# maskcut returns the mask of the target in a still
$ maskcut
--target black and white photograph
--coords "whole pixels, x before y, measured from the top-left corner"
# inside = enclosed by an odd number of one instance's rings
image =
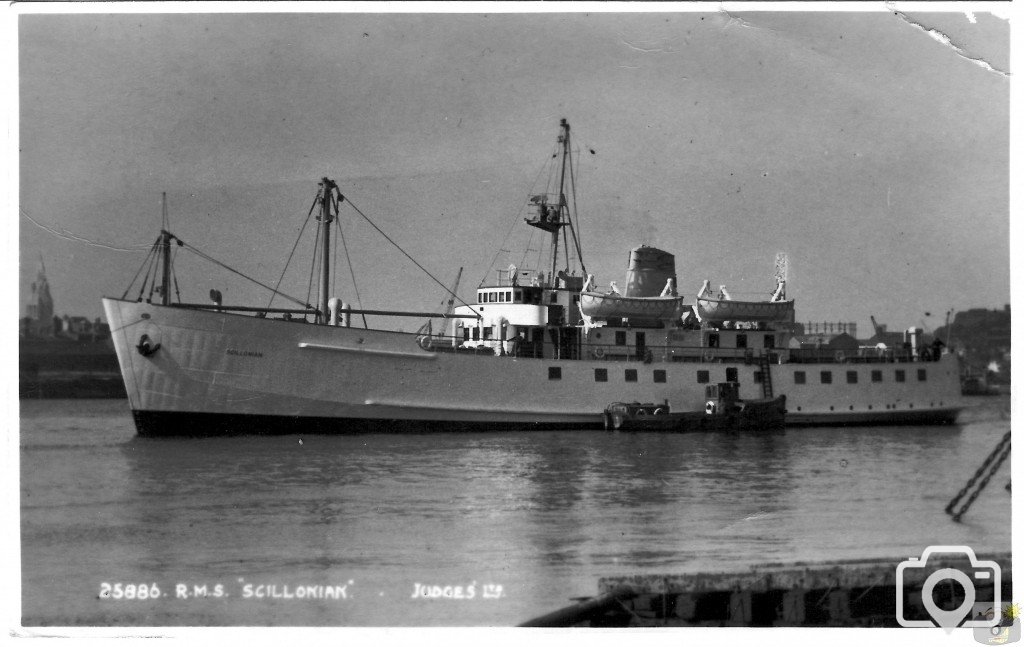
[[[1020,641],[1019,599],[1011,587],[1011,3],[323,3],[144,3],[30,3],[8,7],[10,200],[9,259],[17,259],[18,383],[9,382],[10,636],[171,636],[186,628],[510,628],[514,638],[660,635],[672,642],[779,639],[768,628],[876,628],[865,640],[1003,644]]]

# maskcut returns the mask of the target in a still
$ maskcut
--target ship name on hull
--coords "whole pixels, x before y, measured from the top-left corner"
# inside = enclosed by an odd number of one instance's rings
[[[262,358],[263,356],[262,352],[258,351],[246,350],[232,349],[230,348],[226,350],[226,354],[236,356],[249,357]]]

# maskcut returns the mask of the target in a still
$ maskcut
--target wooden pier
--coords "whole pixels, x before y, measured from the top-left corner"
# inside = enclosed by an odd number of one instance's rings
[[[598,595],[527,622],[521,626],[580,626],[603,627],[649,626],[762,626],[900,627],[897,618],[897,566],[907,558],[889,558],[809,563],[767,564],[726,572],[698,572],[605,577],[598,580]],[[954,568],[971,576],[980,569],[972,568],[967,557],[946,554],[932,557],[922,568],[906,568],[903,572],[904,617],[909,620],[928,620],[929,616],[922,603],[922,587],[928,575],[941,568]],[[994,561],[1001,569],[1001,601],[1008,605],[1012,600],[1010,553],[977,555],[978,561]],[[963,591],[946,579],[934,586],[933,599],[941,608],[956,609],[963,603]],[[993,580],[978,579],[974,589],[976,602],[993,600]]]

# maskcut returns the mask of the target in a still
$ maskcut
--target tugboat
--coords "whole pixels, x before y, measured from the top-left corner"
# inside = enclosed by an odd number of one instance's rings
[[[730,381],[706,386],[707,401],[703,411],[672,412],[668,402],[660,404],[634,402],[630,403],[617,402],[609,405],[603,413],[605,429],[612,431],[656,431],[680,433],[706,431],[737,431],[779,429],[785,426],[786,396],[745,401],[739,398],[739,384]]]

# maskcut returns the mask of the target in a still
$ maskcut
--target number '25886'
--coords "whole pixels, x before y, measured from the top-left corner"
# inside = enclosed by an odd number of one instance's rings
[[[103,582],[100,584],[99,597],[102,599],[144,600],[161,597],[161,591],[156,583],[148,584],[144,583],[138,584],[133,583],[125,584],[118,582],[112,583]]]

